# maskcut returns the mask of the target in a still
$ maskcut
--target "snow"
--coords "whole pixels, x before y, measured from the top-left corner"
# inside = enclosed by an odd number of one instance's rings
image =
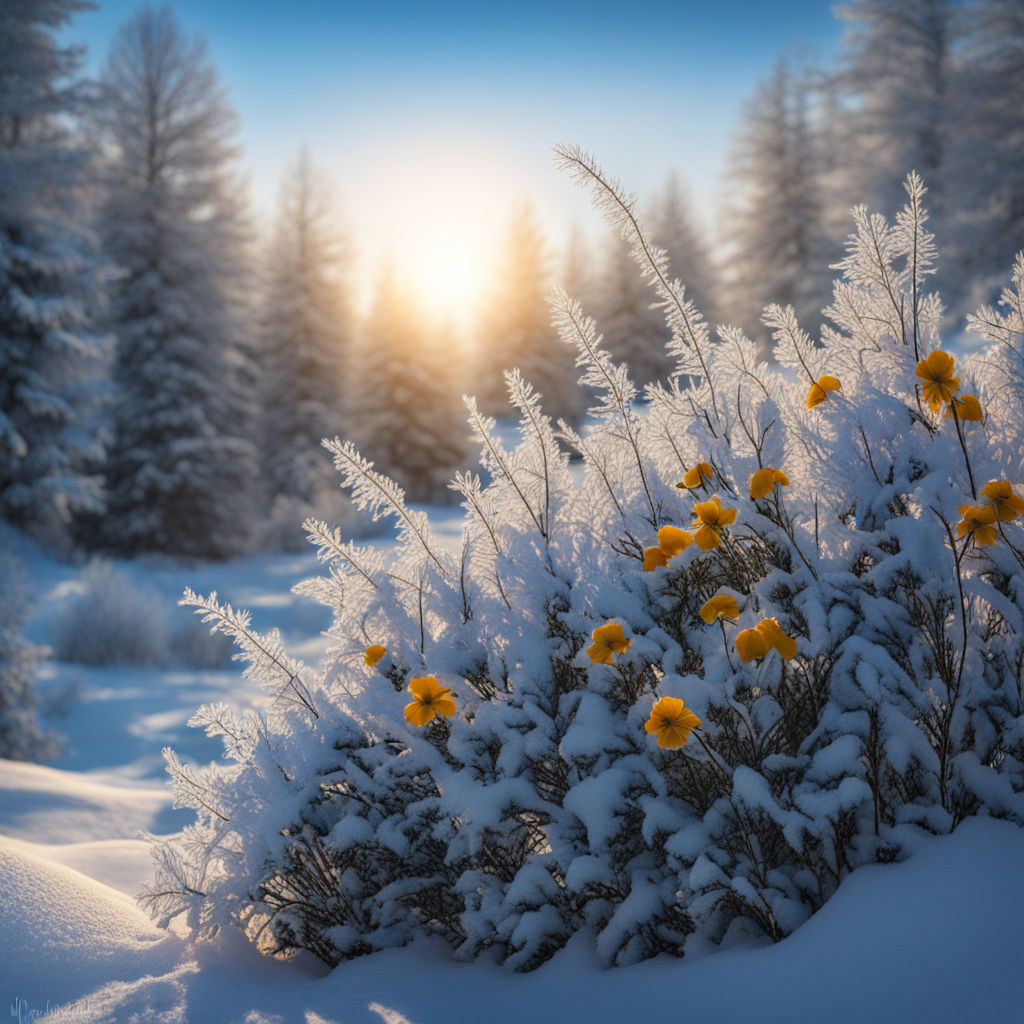
[[[852,874],[819,913],[779,945],[741,945],[681,960],[663,956],[636,966],[604,970],[598,963],[592,935],[581,934],[540,970],[521,976],[490,962],[456,963],[442,944],[425,940],[328,969],[306,955],[289,962],[268,961],[238,935],[222,934],[217,942],[191,945],[186,936],[156,929],[131,898],[151,875],[145,833],[163,835],[181,829],[189,815],[172,810],[158,755],[163,744],[200,763],[218,755],[218,744],[185,724],[198,704],[214,700],[255,707],[267,697],[236,670],[100,669],[49,662],[40,687],[44,703],[53,696],[45,724],[68,735],[71,748],[50,766],[3,762],[0,777],[1,998],[22,1021],[50,1007],[50,1019],[115,1024],[134,1020],[197,1024],[444,1024],[456,1021],[520,1022],[533,1019],[598,1024],[635,1019],[786,1022],[827,1020],[835,1024],[909,1021],[1024,1020],[1019,973],[1024,947],[1024,832],[1007,822],[971,818],[950,836],[931,838],[905,863],[867,866]],[[316,571],[313,556],[290,554],[187,567],[134,563],[118,567],[164,595],[170,609],[184,585],[217,590],[234,604],[253,608],[257,628],[280,624],[292,651],[312,660],[324,646],[325,615],[288,592],[292,584]],[[61,604],[75,594],[77,570],[48,561],[25,545],[39,604],[28,632],[44,643]],[[428,509],[435,533],[455,543],[458,521],[452,511]]]

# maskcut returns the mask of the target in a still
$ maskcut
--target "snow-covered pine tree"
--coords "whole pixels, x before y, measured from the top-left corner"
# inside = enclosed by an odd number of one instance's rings
[[[562,260],[561,286],[567,294],[571,296],[586,308],[590,308],[592,304],[591,298],[594,286],[590,255],[591,247],[586,233],[579,221],[574,221],[570,228]]]
[[[607,232],[594,310],[601,325],[604,343],[612,358],[629,366],[631,377],[639,387],[663,378],[672,364],[665,347],[668,337],[663,312],[652,307],[658,298],[652,289],[637,272],[630,241],[613,228]]]
[[[42,760],[55,754],[59,745],[55,735],[42,729],[38,721],[35,687],[38,663],[49,652],[28,642],[21,633],[30,608],[23,566],[7,548],[6,540],[0,551],[0,757],[12,760]]]
[[[310,514],[337,520],[342,508],[335,472],[322,447],[321,439],[345,434],[342,400],[345,368],[354,328],[350,276],[353,253],[341,227],[329,180],[315,166],[305,148],[285,175],[279,194],[276,225],[263,272],[266,283],[261,314],[261,351],[264,387],[260,428],[263,481],[274,509],[271,516],[292,534]]]
[[[114,434],[107,471],[109,543],[124,552],[157,551],[199,557],[225,557],[245,549],[252,529],[255,447],[251,440],[255,381],[243,301],[244,220],[232,138],[237,122],[202,42],[185,34],[170,9],[145,7],[120,29],[112,44],[103,73],[97,123],[106,156],[102,231],[107,253],[122,272],[113,284],[112,321],[116,336]]]
[[[82,109],[81,86],[74,82],[82,51],[57,43],[56,35],[75,12],[90,5],[76,0],[12,0],[0,15],[0,224],[0,516],[50,541],[60,540],[75,513],[100,511],[102,504],[98,466],[102,458],[101,429],[96,413],[100,379],[109,345],[97,328],[97,297],[101,291],[97,247],[85,226],[88,216],[82,200],[89,160],[69,132],[68,120]]]
[[[667,176],[660,191],[656,193],[650,205],[647,219],[652,243],[666,251],[670,276],[682,282],[688,295],[709,321],[715,322],[718,306],[716,273],[702,227],[695,213],[693,201],[688,189],[675,171]]]
[[[671,336],[656,291],[638,274],[630,240],[614,229],[608,233],[594,311],[602,330],[603,342],[611,356],[629,367],[631,379],[641,388],[664,377],[672,365],[666,346]],[[698,307],[710,314],[712,310],[712,274],[709,254],[689,209],[690,203],[677,175],[671,173],[649,206],[650,241],[667,254],[669,276],[682,282],[687,294]]]
[[[848,23],[837,75],[845,121],[842,161],[849,180],[843,191],[857,203],[870,202],[875,209],[897,210],[905,198],[898,184],[908,169],[914,169],[929,183],[932,218],[940,225],[944,219],[946,162],[953,121],[953,51],[957,30],[955,6],[952,0],[855,0],[838,8],[838,15]]]
[[[346,374],[346,433],[381,472],[397,480],[412,501],[446,500],[448,479],[463,464],[468,447],[460,397],[464,382],[458,376],[460,362],[452,357],[452,339],[437,328],[388,265],[379,277],[370,314],[357,332],[350,350],[349,368]]]
[[[956,211],[942,227],[955,263],[963,267],[970,289],[959,309],[973,310],[980,302],[993,302],[1002,286],[1005,266],[1011,262],[1024,237],[1024,146],[1024,6],[1015,0],[975,0],[963,18],[963,47],[959,50],[955,78],[956,130],[949,147],[946,176],[956,199]]]
[[[577,392],[573,383],[572,361],[551,327],[547,298],[549,286],[549,258],[546,239],[531,205],[525,202],[515,210],[510,220],[489,290],[485,293],[475,330],[477,347],[476,391],[485,412],[500,417],[509,413],[504,384],[504,373],[515,368],[544,395],[545,407],[553,416],[575,421],[580,411]]]
[[[771,301],[794,306],[802,323],[815,324],[831,290],[827,266],[832,255],[826,232],[824,195],[813,129],[808,114],[808,98],[805,79],[795,73],[786,59],[781,59],[747,104],[731,158],[729,173],[731,184],[725,212],[727,253],[723,262],[729,318],[752,335],[766,339],[759,323],[761,310]]]

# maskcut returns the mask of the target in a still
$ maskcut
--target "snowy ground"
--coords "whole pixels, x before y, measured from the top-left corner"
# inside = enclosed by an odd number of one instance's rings
[[[864,868],[846,881],[835,898],[796,934],[779,945],[719,952],[688,963],[664,958],[631,968],[602,971],[583,935],[552,962],[529,976],[514,975],[491,963],[454,964],[442,947],[426,942],[343,965],[330,973],[314,960],[270,963],[232,935],[215,945],[190,946],[185,936],[161,932],[138,910],[132,898],[151,871],[143,833],[173,833],[188,819],[171,808],[159,752],[167,744],[192,761],[213,759],[218,745],[185,725],[198,704],[217,698],[252,705],[264,698],[235,670],[95,668],[49,661],[41,685],[49,725],[67,736],[68,750],[46,767],[0,761],[0,1005],[10,1004],[11,1020],[220,1024],[447,1024],[451,1022],[623,1022],[627,1021],[770,1022],[1024,1022],[1024,831],[995,820],[970,820],[953,836],[935,839],[907,863]],[[291,584],[316,572],[314,556],[290,554],[188,568],[124,566],[133,583],[165,593],[169,615],[185,584],[253,610],[256,628],[279,624],[293,653],[315,661],[327,612],[289,594]],[[77,570],[28,551],[30,578],[39,603],[28,631],[37,642],[51,642],[61,613],[79,589]],[[431,511],[440,535],[457,538],[457,517]]]

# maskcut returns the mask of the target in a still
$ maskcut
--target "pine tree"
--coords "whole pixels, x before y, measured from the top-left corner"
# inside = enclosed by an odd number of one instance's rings
[[[450,495],[446,484],[465,458],[467,432],[460,395],[461,381],[453,374],[458,361],[453,359],[443,334],[434,327],[389,266],[379,278],[371,312],[352,347],[346,399],[348,436],[381,472],[392,476],[405,490],[410,501],[445,501]]]
[[[609,353],[617,360],[628,364],[632,379],[641,387],[665,377],[672,364],[666,347],[671,337],[655,291],[637,272],[631,242],[614,229],[609,233],[600,280],[599,298],[595,305],[597,320]],[[663,188],[650,205],[647,220],[651,242],[667,253],[669,276],[682,282],[687,295],[706,316],[711,316],[712,279],[709,254],[689,210],[689,200],[677,177],[673,173],[666,180]]]
[[[596,316],[607,350],[616,361],[628,364],[632,380],[641,387],[664,376],[672,363],[665,347],[669,337],[663,314],[652,306],[658,297],[647,282],[637,274],[630,243],[615,228],[607,232],[607,241],[599,281],[599,297],[596,303]]]
[[[730,320],[754,335],[763,334],[758,325],[763,308],[772,302],[795,307],[800,322],[812,327],[820,321],[820,311],[831,291],[827,268],[831,254],[825,229],[825,203],[805,87],[785,60],[778,60],[771,75],[748,104],[732,158],[730,176],[734,184],[726,214],[730,251],[726,264]]]
[[[73,515],[101,509],[101,490],[96,468],[103,454],[96,417],[97,383],[108,343],[96,329],[99,276],[95,245],[83,225],[86,218],[81,197],[89,164],[69,133],[66,119],[80,110],[81,86],[73,81],[82,55],[77,48],[59,46],[54,35],[74,13],[88,5],[72,0],[13,0],[0,13],[0,222],[0,513],[2,517],[51,540],[60,539]]]
[[[843,40],[844,52],[838,77],[850,115],[843,156],[857,192],[854,202],[868,202],[887,210],[897,209],[904,199],[898,183],[912,170],[919,172],[928,188],[933,220],[942,220],[944,204],[942,184],[949,140],[953,46],[956,27],[951,0],[854,0],[837,12],[850,25]]]
[[[998,296],[1005,268],[1024,242],[1024,88],[1024,7],[1016,0],[977,0],[964,20],[965,36],[956,80],[957,130],[949,149],[947,176],[962,208],[962,214],[944,225],[951,239],[955,263],[963,266],[973,289],[960,308],[971,311],[978,302],[991,302]]]
[[[12,760],[41,760],[54,754],[58,746],[56,736],[41,729],[37,719],[35,684],[38,663],[47,652],[25,640],[21,633],[27,614],[28,605],[23,567],[9,551],[0,548],[0,757]]]
[[[344,367],[353,329],[350,288],[347,276],[351,261],[350,246],[339,231],[329,182],[316,169],[304,149],[288,172],[280,190],[275,231],[265,271],[265,304],[262,316],[262,350],[265,384],[261,430],[264,483],[283,516],[283,507],[293,510],[294,528],[311,512],[335,518],[338,513],[336,474],[320,441],[345,433],[342,406]]]
[[[654,197],[649,216],[650,232],[652,242],[667,252],[670,276],[682,282],[688,296],[708,320],[714,322],[716,305],[716,285],[714,269],[706,240],[694,215],[692,198],[675,172],[669,174],[659,194]]]
[[[245,549],[252,527],[250,488],[256,451],[248,437],[254,377],[241,305],[243,220],[233,162],[237,151],[230,139],[237,123],[201,41],[185,35],[169,9],[144,8],[120,30],[112,45],[103,76],[99,128],[109,156],[102,228],[108,255],[123,270],[114,288],[113,323],[117,339],[113,443],[108,470],[110,540],[122,552],[157,551],[202,557],[224,557]]]
[[[555,417],[574,421],[579,414],[572,354],[560,341],[551,323],[551,314],[547,300],[549,285],[549,257],[545,238],[531,206],[525,203],[513,214],[477,326],[479,361],[477,392],[482,408],[491,415],[506,416],[510,411],[505,395],[504,373],[516,368],[542,395],[545,412]]]

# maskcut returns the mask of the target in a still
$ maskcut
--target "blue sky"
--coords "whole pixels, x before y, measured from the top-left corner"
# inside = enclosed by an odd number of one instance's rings
[[[739,110],[780,51],[799,47],[824,61],[833,56],[842,30],[827,1],[778,2],[517,3],[381,2],[376,4],[301,0],[179,0],[171,4],[185,27],[203,36],[241,118],[244,164],[257,210],[270,211],[281,173],[304,143],[336,180],[340,207],[370,270],[388,251],[413,269],[439,236],[484,260],[515,202],[529,197],[559,243],[573,218],[592,230],[596,224],[583,197],[550,163],[550,146],[560,140],[580,143],[594,151],[605,168],[643,196],[658,186],[672,167],[686,180],[707,217]],[[97,69],[115,31],[140,5],[126,0],[111,0],[77,16],[64,37],[87,45],[89,70]]]

